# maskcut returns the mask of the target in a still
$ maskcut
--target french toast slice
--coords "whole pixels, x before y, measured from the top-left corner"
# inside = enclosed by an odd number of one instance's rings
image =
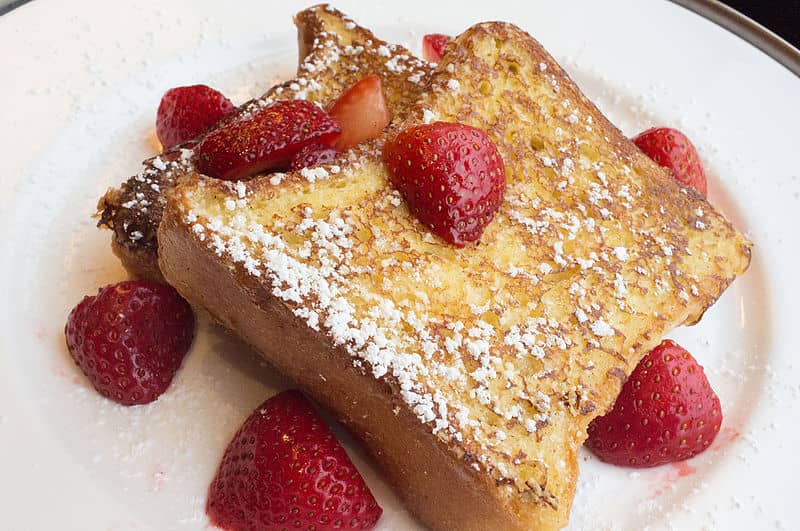
[[[260,98],[247,102],[224,121],[231,120],[271,101],[283,99],[306,99],[327,105],[353,84],[368,75],[380,75],[387,106],[393,118],[399,120],[404,116],[408,105],[417,98],[430,77],[431,65],[414,57],[405,47],[381,41],[372,32],[358,25],[341,12],[324,3],[299,12],[294,19],[298,32],[299,62],[296,77],[272,88]],[[157,228],[162,216],[166,192],[184,175],[195,170],[191,148],[195,141],[165,152],[144,162],[144,170],[117,187],[109,189],[98,203],[99,226],[112,229],[112,248],[132,277],[162,279],[157,262]]]
[[[553,530],[567,524],[578,472],[577,456],[589,423],[612,406],[620,388],[640,359],[673,327],[694,323],[749,264],[751,244],[699,194],[678,184],[666,170],[654,164],[599,112],[537,41],[513,25],[498,22],[474,25],[450,43],[427,88],[407,115],[385,138],[406,126],[436,119],[466,123],[488,131],[505,162],[508,189],[503,203],[478,244],[457,249],[434,236],[415,219],[390,183],[380,155],[382,138],[361,151],[360,159],[301,172],[230,184],[193,173],[171,191],[158,234],[160,267],[168,281],[186,298],[255,347],[270,362],[336,415],[363,443],[409,508],[425,523],[436,530]]]

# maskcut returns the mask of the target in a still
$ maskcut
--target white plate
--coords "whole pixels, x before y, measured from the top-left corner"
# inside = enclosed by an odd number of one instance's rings
[[[242,345],[202,322],[196,344],[168,393],[148,407],[121,408],[97,396],[73,364],[64,348],[63,325],[70,307],[99,286],[125,277],[109,248],[110,233],[97,231],[90,216],[100,193],[130,175],[154,149],[152,126],[159,97],[170,86],[203,81],[218,87],[240,102],[291,73],[296,51],[291,16],[302,4],[191,2],[62,2],[38,0],[0,18],[0,73],[0,144],[4,156],[0,184],[3,303],[0,325],[0,529],[146,530],[203,529],[205,491],[228,439],[254,406],[285,383]],[[539,39],[611,118],[630,135],[654,123],[677,126],[694,138],[711,176],[711,198],[756,242],[753,265],[696,327],[673,334],[701,360],[721,397],[727,420],[712,450],[684,464],[636,472],[604,465],[585,454],[570,529],[800,529],[800,504],[790,503],[787,486],[799,469],[800,430],[793,413],[800,405],[800,382],[792,332],[797,330],[794,302],[800,294],[796,262],[800,198],[797,166],[800,79],[736,36],[674,4],[655,0],[540,2],[524,7],[500,0],[471,5],[410,0],[375,7],[344,0],[338,6],[389,40],[403,41],[417,51],[424,32],[457,33],[475,21],[501,19],[516,22]],[[385,509],[379,530],[413,528],[417,526],[350,442],[348,446]]]

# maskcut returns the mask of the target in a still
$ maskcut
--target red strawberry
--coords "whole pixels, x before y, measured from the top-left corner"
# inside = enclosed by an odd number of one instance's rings
[[[719,398],[710,386],[702,368],[686,350],[670,340],[665,340],[641,361],[623,387],[612,410],[604,416],[596,418],[589,426],[587,445],[601,460],[621,466],[649,467],[687,459],[704,451],[716,437],[722,421],[722,416]]]
[[[235,109],[232,103],[220,92],[205,85],[193,85],[189,86],[172,88],[163,95],[157,112],[156,127],[156,133],[164,149],[170,148],[197,137],[218,122],[221,118]]]
[[[326,146],[320,143],[315,143],[307,146],[298,152],[292,160],[288,168],[289,171],[297,171],[307,167],[308,168],[331,163],[336,159],[340,152],[334,148]]]
[[[341,128],[327,113],[308,100],[276,101],[247,118],[232,122],[213,130],[204,137],[195,150],[198,170],[206,175],[227,180],[237,180],[266,170],[286,168],[291,159],[303,148],[312,143],[331,144],[340,134]]]
[[[704,196],[707,196],[707,180],[695,148],[688,138],[682,132],[669,128],[652,128],[641,133],[632,140],[648,157],[658,164],[671,170],[676,180],[685,185],[692,186]]]
[[[423,37],[423,57],[427,62],[437,63],[441,60],[446,46],[451,40],[450,36],[442,34],[428,34]]]
[[[229,531],[249,530],[276,531],[288,529],[343,530],[371,530],[383,512],[342,447],[306,398],[299,391],[285,391],[263,402],[243,424],[227,448],[217,473],[209,488],[206,510],[213,524]]]
[[[66,341],[70,354],[100,394],[123,405],[145,404],[156,400],[169,386],[191,344],[194,332],[194,316],[187,302],[170,286],[150,281],[126,281],[101,288],[96,296],[87,296],[70,312],[65,329]]]
[[[390,121],[390,117],[382,90],[382,85],[380,77],[376,75],[371,75],[360,80],[342,94],[328,109],[329,114],[341,125],[342,135],[334,142],[333,146],[342,151],[346,150],[368,139],[378,136]]]
[[[484,131],[464,124],[436,122],[431,124],[412,126],[402,131],[392,140],[386,142],[383,152],[383,159],[390,172],[391,181],[405,198],[411,211],[435,233],[449,242],[459,246],[479,239],[501,204],[506,185],[504,163],[495,145]]]

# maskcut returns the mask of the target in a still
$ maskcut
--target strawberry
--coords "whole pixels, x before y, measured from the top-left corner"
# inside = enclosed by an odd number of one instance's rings
[[[371,75],[360,80],[342,94],[328,109],[329,114],[341,125],[342,131],[341,135],[332,145],[342,152],[366,140],[378,136],[390,121],[390,117],[382,90],[382,85],[380,77],[376,75]]]
[[[718,433],[722,420],[721,408],[719,398],[710,386],[702,368],[689,352],[670,340],[665,340],[641,361],[623,386],[612,410],[604,416],[597,418],[589,425],[587,447],[603,461],[622,466],[647,467],[688,459],[706,450]]]
[[[209,488],[206,510],[213,525],[232,531],[244,530],[277,531],[286,529],[345,530],[371,530],[383,512],[342,447],[306,398],[298,391],[291,390],[280,393],[261,404],[243,424],[226,449],[218,471]]]
[[[309,168],[330,163],[334,161],[340,152],[334,148],[326,146],[320,143],[314,143],[305,147],[296,154],[292,160],[288,168],[289,171],[297,171],[307,167]]]
[[[340,135],[341,128],[327,113],[307,100],[292,100],[275,102],[257,111],[251,116],[225,124],[207,134],[196,147],[196,164],[199,171],[210,176],[227,180],[238,180],[270,169],[285,169],[293,157],[306,146],[313,143],[329,145]]]
[[[86,296],[70,313],[65,328],[67,346],[72,357],[100,394],[123,405],[145,404],[155,400],[167,389],[190,346],[194,333],[194,317],[190,307],[171,286],[151,281],[126,281],[101,288],[96,296]]]
[[[409,208],[420,221],[445,240],[458,246],[478,240],[500,206],[505,190],[505,170],[503,161],[495,145],[484,131],[464,124],[437,122],[431,124],[412,126],[402,131],[392,140],[386,142],[383,152],[383,159],[389,170],[391,181],[407,201]]]
[[[217,123],[221,118],[236,109],[227,97],[218,91],[205,85],[188,86],[172,88],[163,95],[157,111],[156,126],[156,133],[164,149],[170,148],[195,138]]]
[[[707,193],[707,180],[695,148],[688,138],[682,133],[673,128],[650,128],[637,136],[632,140],[646,155],[659,165],[671,170],[676,180],[685,185],[692,186],[705,197]]]
[[[423,38],[423,57],[427,62],[437,63],[441,60],[446,46],[451,40],[450,36],[442,34],[426,34]]]

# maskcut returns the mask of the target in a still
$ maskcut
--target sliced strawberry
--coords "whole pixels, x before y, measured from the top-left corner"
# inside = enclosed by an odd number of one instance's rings
[[[587,447],[603,461],[622,466],[647,467],[688,459],[702,452],[710,446],[720,429],[722,416],[719,398],[710,386],[702,368],[686,350],[670,340],[665,340],[642,360],[623,386],[612,410],[604,416],[597,418],[589,425]]]
[[[390,117],[383,93],[381,79],[376,75],[371,75],[360,80],[342,94],[328,109],[329,114],[341,125],[342,131],[341,136],[332,144],[337,150],[344,151],[366,140],[378,136],[390,121]]]
[[[707,181],[705,173],[695,148],[688,138],[678,130],[663,127],[647,129],[632,140],[645,154],[658,164],[671,170],[676,180],[685,185],[692,186],[705,197],[707,193]]]
[[[423,38],[423,57],[427,62],[437,63],[441,60],[446,46],[451,40],[450,36],[442,34],[426,34]]]
[[[305,168],[309,168],[321,165],[332,163],[340,153],[336,148],[329,147],[319,143],[315,143],[307,146],[298,152],[292,160],[288,168],[289,171],[297,171]]]
[[[392,182],[405,198],[411,211],[437,235],[458,246],[478,240],[500,206],[506,187],[504,163],[495,145],[484,131],[464,124],[437,122],[431,124],[412,126],[402,131],[384,146],[383,159],[389,170]]]
[[[171,286],[150,281],[127,281],[101,288],[96,296],[87,296],[70,312],[65,329],[66,341],[70,354],[100,394],[123,405],[145,404],[153,401],[167,389],[190,346],[194,332],[194,317],[190,307]]]
[[[156,123],[156,133],[164,149],[168,149],[182,143],[192,140],[213,126],[224,116],[232,112],[235,108],[228,98],[218,91],[205,85],[194,85],[172,88],[164,94],[158,107]]]
[[[263,402],[243,424],[227,448],[217,473],[209,488],[206,510],[213,524],[227,530],[279,531],[289,529],[312,529],[316,531],[349,530],[370,530],[383,513],[363,479],[337,440],[305,397],[299,391],[285,391]]]
[[[329,145],[338,138],[342,128],[324,111],[311,102],[303,100],[275,102],[259,110],[250,117],[229,123],[208,133],[196,147],[196,164],[199,171],[209,176],[227,180],[239,180],[271,169],[285,169],[291,160],[300,150],[313,143]]]

